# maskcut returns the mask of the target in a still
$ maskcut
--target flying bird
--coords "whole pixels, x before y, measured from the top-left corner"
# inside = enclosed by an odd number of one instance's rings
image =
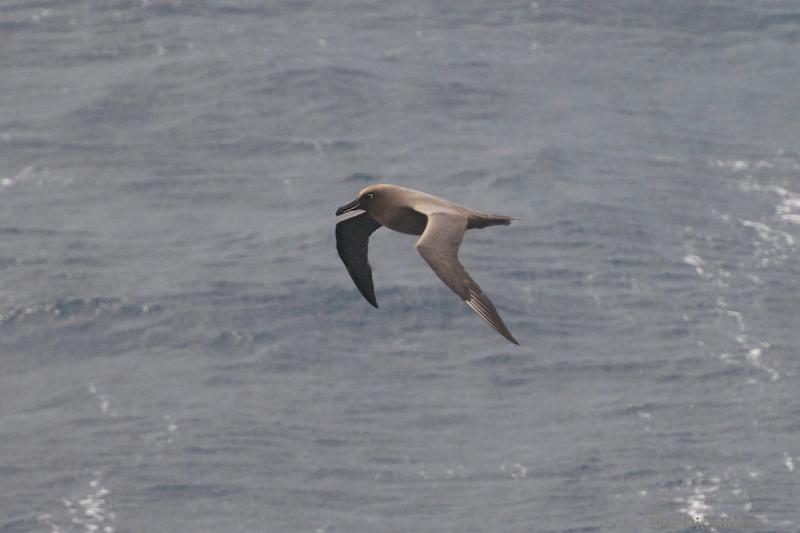
[[[375,184],[362,189],[357,199],[335,210],[337,216],[356,210],[363,210],[359,215],[338,222],[336,226],[337,251],[359,291],[370,304],[377,308],[370,264],[368,260],[368,239],[374,231],[383,226],[398,232],[420,236],[416,244],[416,249],[438,277],[451,289],[477,314],[510,342],[519,344],[506,327],[493,304],[464,268],[458,259],[458,250],[466,230],[496,225],[509,225],[514,217],[489,214],[473,210],[438,197],[412,189],[389,184]]]

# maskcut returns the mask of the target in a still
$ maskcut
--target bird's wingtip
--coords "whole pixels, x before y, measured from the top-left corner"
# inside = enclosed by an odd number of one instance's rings
[[[370,292],[370,293],[362,291],[362,294],[369,304],[376,308],[378,308],[379,307],[374,292]]]

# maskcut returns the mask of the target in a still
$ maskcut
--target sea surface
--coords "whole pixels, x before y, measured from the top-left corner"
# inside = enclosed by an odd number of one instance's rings
[[[800,532],[800,3],[786,0],[508,0],[291,0],[0,0],[0,533],[272,533],[484,533],[699,531]],[[373,309],[357,292],[335,252],[333,212],[374,182],[390,182],[422,190],[483,211],[524,217],[511,225],[468,232],[461,251],[462,262],[495,303],[521,347],[510,345],[463,305],[416,254],[413,237],[379,229],[369,243],[379,309]]]

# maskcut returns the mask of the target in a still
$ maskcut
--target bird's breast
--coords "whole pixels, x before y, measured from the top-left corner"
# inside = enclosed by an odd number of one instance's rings
[[[425,229],[427,222],[426,216],[410,208],[403,207],[395,209],[390,212],[372,216],[384,226],[392,230],[402,233],[416,235],[421,235]]]

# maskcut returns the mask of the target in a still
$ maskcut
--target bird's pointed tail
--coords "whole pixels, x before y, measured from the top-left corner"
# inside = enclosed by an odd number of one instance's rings
[[[486,213],[474,212],[469,215],[468,229],[477,228],[483,228],[496,225],[508,225],[515,220],[522,220],[522,218],[509,216],[490,214]]]

